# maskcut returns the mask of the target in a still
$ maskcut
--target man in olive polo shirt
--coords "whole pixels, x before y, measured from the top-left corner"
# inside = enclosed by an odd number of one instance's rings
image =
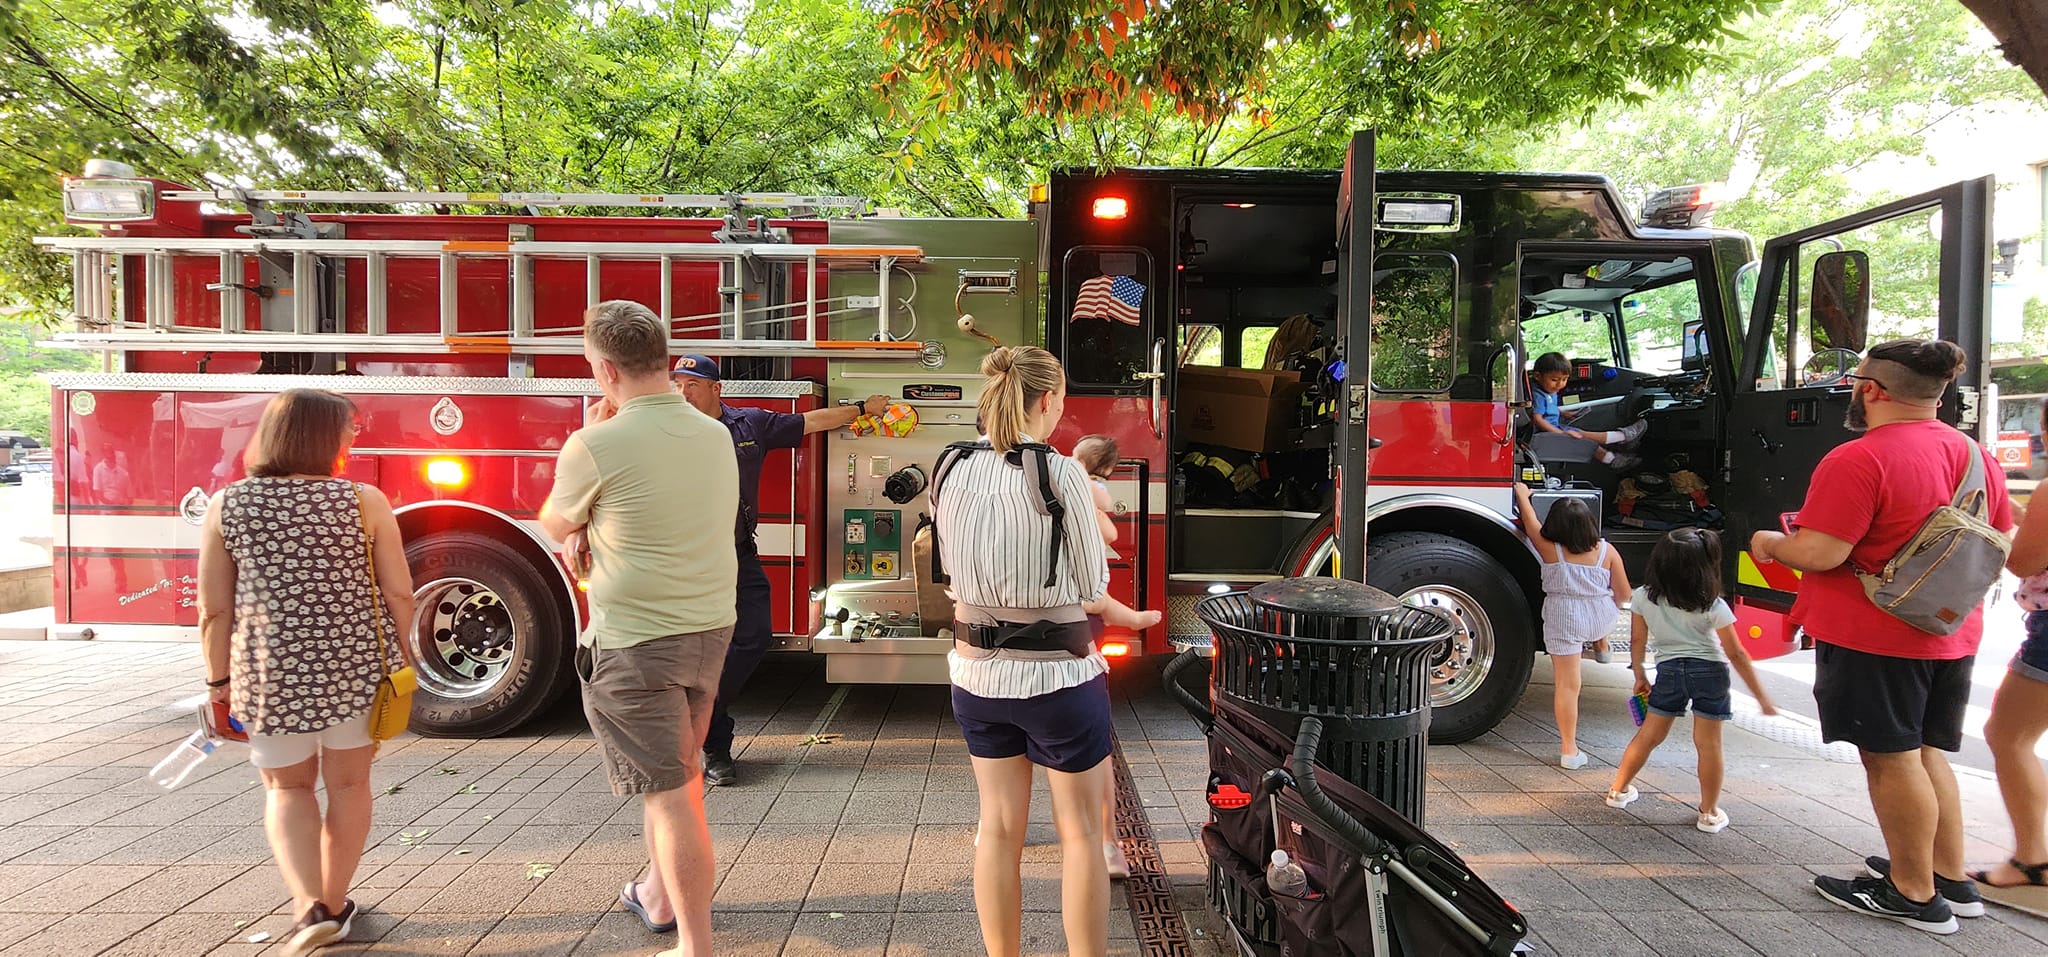
[[[593,408],[587,426],[568,437],[557,460],[554,485],[539,521],[576,562],[587,548],[590,557],[589,626],[580,638],[576,661],[586,712],[616,794],[641,794],[650,863],[643,880],[625,885],[620,902],[656,932],[680,929],[678,955],[710,955],[714,860],[705,816],[700,756],[736,616],[737,561],[732,538],[739,507],[737,462],[729,431],[672,391],[668,379],[668,328],[642,304],[614,299],[585,313],[585,353],[604,399]]]

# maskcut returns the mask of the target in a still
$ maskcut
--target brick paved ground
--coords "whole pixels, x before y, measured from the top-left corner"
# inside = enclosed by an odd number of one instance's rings
[[[2037,954],[2048,950],[2048,923],[1999,911],[1942,941],[1836,910],[1809,888],[1812,872],[1843,873],[1880,845],[1856,767],[1777,728],[1777,740],[1729,729],[1729,832],[1707,836],[1692,829],[1690,757],[1680,735],[1644,778],[1645,799],[1620,812],[1597,800],[1631,729],[1622,707],[1625,674],[1618,668],[1590,670],[1584,744],[1596,764],[1570,775],[1550,767],[1547,671],[1539,664],[1537,684],[1503,729],[1467,746],[1431,750],[1430,825],[1530,916],[1540,952],[1563,954]],[[0,642],[0,954],[266,954],[289,924],[285,892],[260,830],[261,793],[247,765],[223,761],[174,794],[154,790],[140,775],[191,726],[173,704],[198,690],[198,649],[191,645]],[[721,955],[960,955],[978,952],[968,869],[975,801],[964,750],[946,715],[942,688],[832,688],[809,659],[772,662],[740,712],[745,786],[714,791],[709,802],[721,878],[714,911]],[[376,826],[361,874],[356,945],[330,953],[455,954],[649,954],[665,945],[612,903],[642,857],[637,805],[611,797],[573,708],[519,736],[475,743],[404,738],[378,759]],[[1223,953],[1201,901],[1204,750],[1198,731],[1142,672],[1119,687],[1118,736],[1200,955]],[[1060,953],[1057,855],[1042,793],[1025,862],[1026,953]],[[1974,860],[1991,858],[2006,831],[1991,781],[1966,777]],[[1116,954],[1140,952],[1120,894],[1112,926]]]

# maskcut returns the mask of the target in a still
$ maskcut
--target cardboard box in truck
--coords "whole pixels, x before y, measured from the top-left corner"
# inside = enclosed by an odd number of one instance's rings
[[[1263,452],[1279,450],[1286,444],[1286,433],[1296,425],[1299,400],[1308,387],[1296,372],[1251,370],[1242,368],[1189,366],[1179,369],[1176,398],[1176,422],[1180,435],[1191,442]]]

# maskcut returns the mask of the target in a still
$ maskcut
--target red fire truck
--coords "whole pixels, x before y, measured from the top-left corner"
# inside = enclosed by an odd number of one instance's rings
[[[1799,504],[1818,457],[1845,438],[1846,373],[1874,334],[1917,333],[1960,341],[1974,357],[1942,415],[1981,436],[1990,180],[1964,182],[1765,243],[1702,225],[1704,190],[1667,190],[1632,218],[1609,180],[1585,174],[1374,172],[1370,134],[1359,134],[1344,171],[1126,169],[1055,174],[1025,220],[899,218],[840,197],[276,192],[192,189],[103,166],[65,184],[67,217],[96,234],[42,240],[73,259],[76,303],[55,342],[106,354],[107,372],[54,376],[56,638],[191,637],[197,531],[207,496],[240,475],[239,453],[267,397],[286,386],[326,387],[354,397],[365,424],[346,471],[383,488],[398,507],[421,600],[412,632],[422,680],[415,726],[427,733],[489,735],[518,726],[569,687],[568,648],[584,614],[578,589],[533,523],[559,448],[593,394],[577,337],[582,309],[604,298],[640,299],[675,323],[675,350],[725,356],[728,401],[798,411],[883,391],[917,408],[922,425],[908,437],[829,433],[771,464],[763,489],[761,539],[784,649],[825,655],[834,681],[943,682],[944,609],[917,554],[922,482],[940,447],[973,434],[978,360],[992,342],[1045,344],[1068,364],[1069,408],[1054,444],[1101,432],[1119,440],[1112,590],[1133,606],[1168,611],[1166,627],[1107,641],[1112,657],[1157,655],[1204,640],[1192,606],[1202,597],[1282,575],[1343,573],[1454,614],[1461,627],[1437,660],[1434,741],[1469,740],[1497,724],[1523,692],[1539,645],[1537,561],[1511,517],[1516,477],[1595,502],[1628,566],[1638,570],[1665,526],[1722,527],[1744,637],[1759,656],[1791,650],[1789,573],[1751,562],[1740,544]],[[1574,360],[1567,407],[1587,430],[1647,420],[1640,474],[1533,454],[1527,432],[1527,361],[1550,350]],[[1940,298],[1909,322],[1872,311],[1873,292],[1915,277],[1932,270]],[[1863,247],[1916,225],[1940,254],[1888,265]]]

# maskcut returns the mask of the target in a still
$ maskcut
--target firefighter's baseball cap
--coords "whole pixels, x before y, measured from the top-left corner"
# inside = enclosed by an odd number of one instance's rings
[[[673,366],[671,377],[686,376],[717,382],[721,381],[721,370],[718,361],[705,355],[689,354],[678,358]]]

